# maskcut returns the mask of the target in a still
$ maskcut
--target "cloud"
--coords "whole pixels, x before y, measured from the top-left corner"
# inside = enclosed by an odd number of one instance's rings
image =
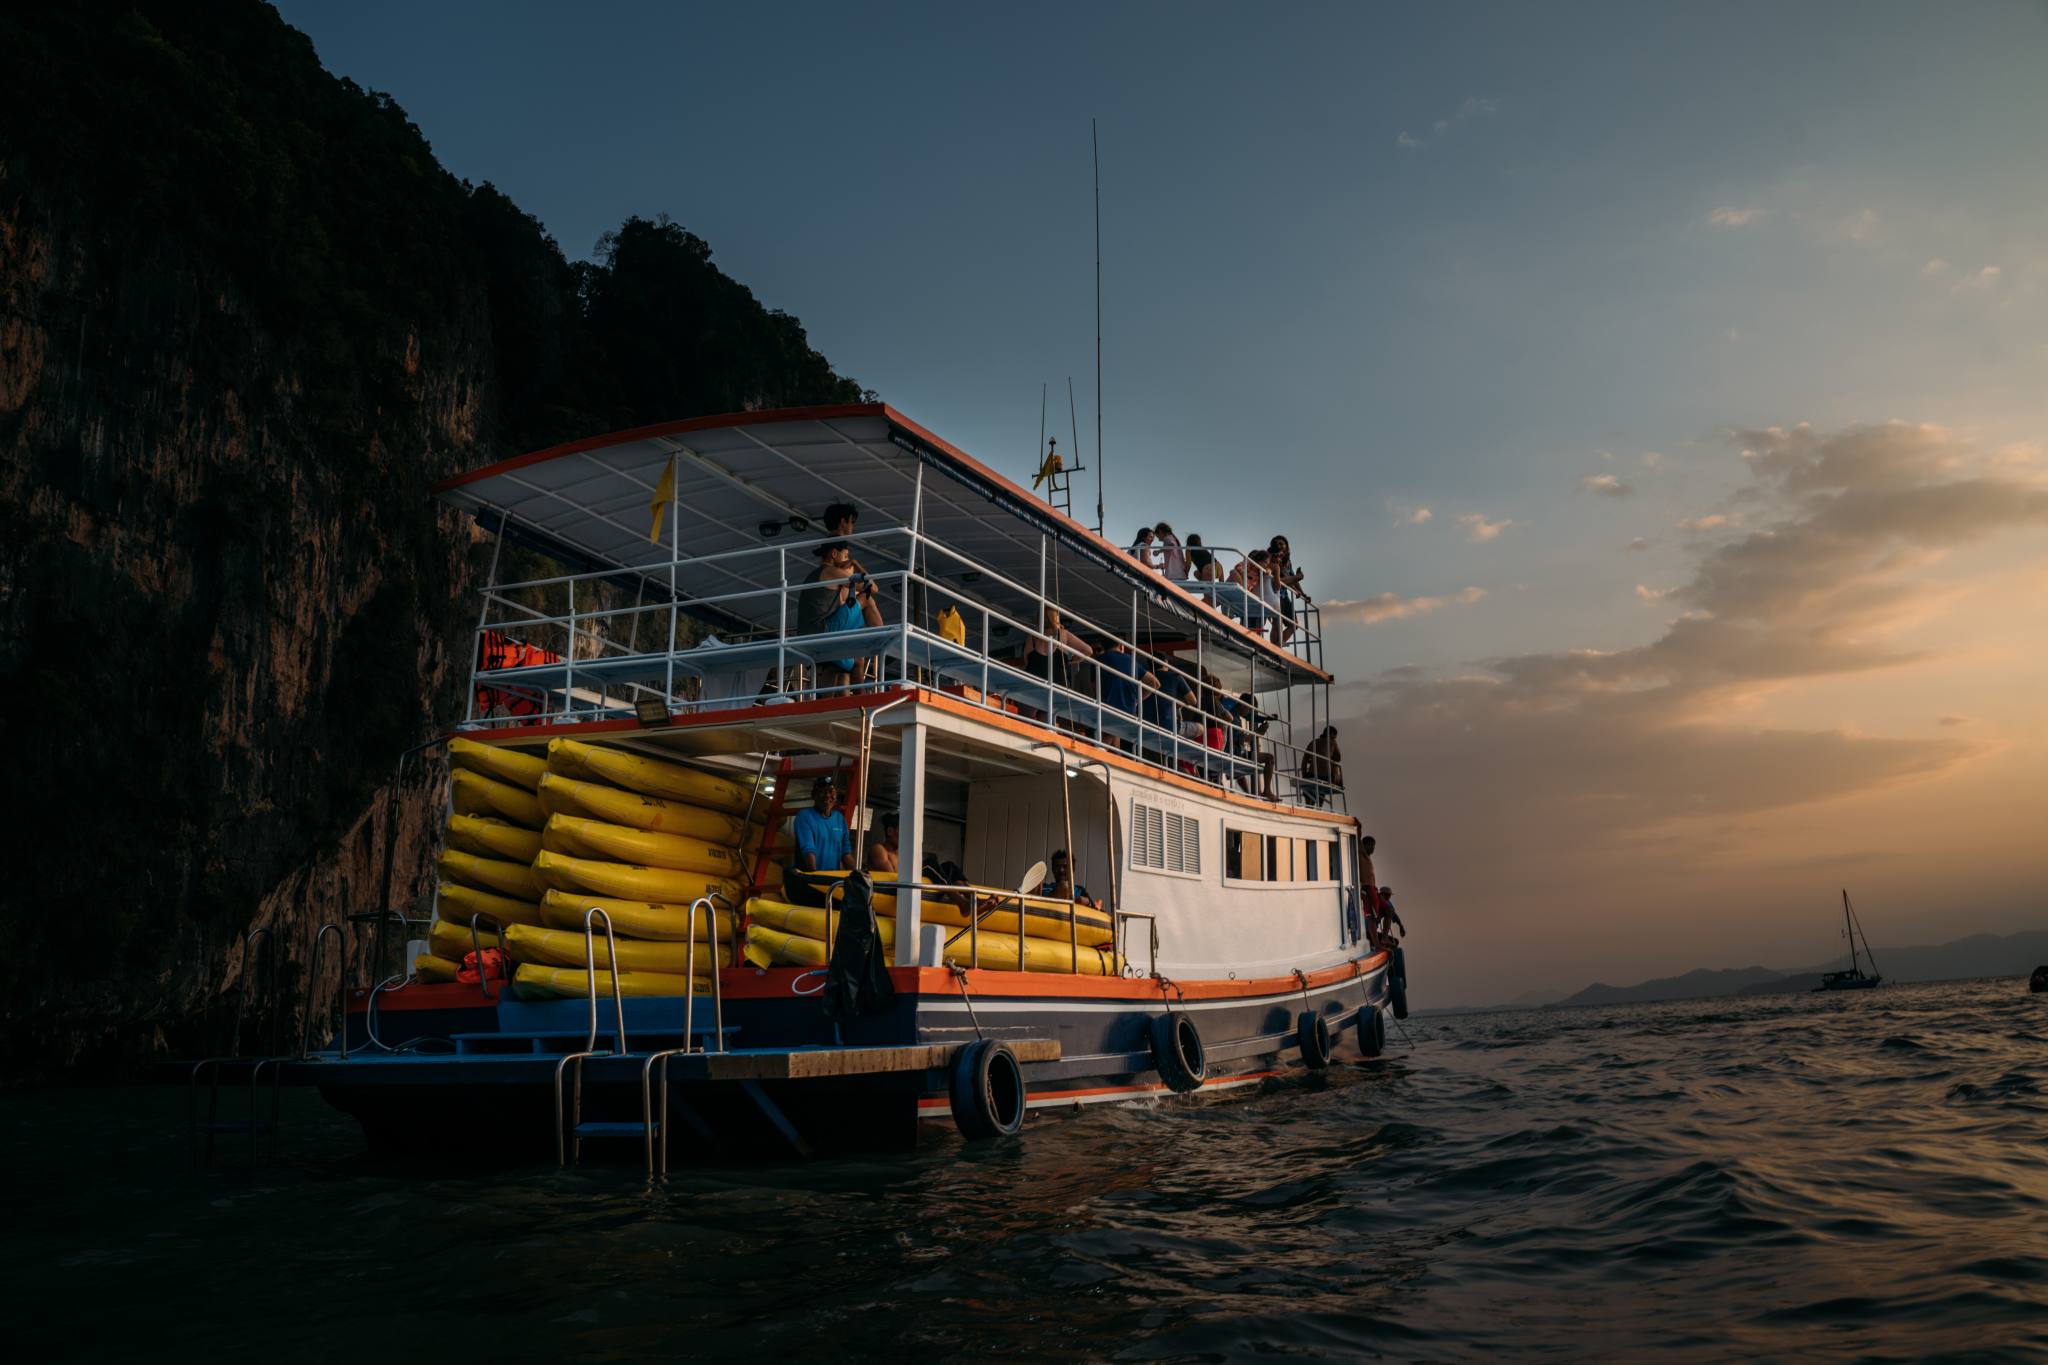
[[[1458,516],[1458,523],[1464,527],[1470,540],[1479,543],[1491,542],[1499,537],[1504,530],[1517,523],[1505,518],[1498,521],[1489,521],[1483,514],[1469,513]]]
[[[1398,149],[1421,149],[1440,139],[1460,124],[1479,118],[1490,116],[1498,111],[1499,100],[1474,97],[1467,97],[1454,112],[1432,121],[1430,135],[1421,138],[1404,129],[1394,139]]]
[[[1931,277],[1941,275],[1950,269],[1949,262],[1941,258],[1937,257],[1929,260],[1921,267],[1921,275]]]
[[[1949,733],[1929,739],[1755,724],[1755,701],[1784,684],[1880,673],[1937,656],[1899,638],[1945,591],[1925,577],[1934,552],[2021,530],[2048,530],[2048,474],[2003,464],[1943,428],[1894,422],[1825,432],[1804,426],[1735,432],[1758,497],[1755,524],[1734,539],[1694,547],[1691,574],[1670,588],[1636,587],[1640,599],[1685,607],[1652,641],[1616,650],[1560,649],[1488,659],[1459,675],[1383,674],[1340,689],[1335,708],[1345,734],[1371,734],[1374,789],[1401,795],[1372,809],[1384,849],[1397,846],[1390,832],[1417,845],[1405,851],[1423,865],[1511,867],[1521,885],[1591,859],[1645,858],[1626,872],[1677,887],[1690,870],[1719,870],[1757,834],[1750,817],[1873,791],[1946,771],[1990,748]],[[1506,873],[1473,894],[1507,894]],[[1967,717],[1944,716],[1941,728],[1958,731]]]
[[[2048,533],[2048,470],[2008,463],[1939,427],[1886,422],[1826,431],[1803,426],[1734,432],[1754,494],[1741,529],[1707,541],[1681,542],[1685,571],[1638,594],[1667,618],[1637,643],[1602,650],[1554,646],[1471,662],[1452,675],[1403,667],[1337,689],[1332,710],[1352,757],[1351,810],[1365,816],[1390,880],[1420,879],[1443,919],[1437,971],[1503,999],[1536,983],[1574,984],[1615,971],[1641,976],[1747,959],[1796,961],[1782,945],[1806,931],[1783,928],[1829,891],[1808,869],[1781,875],[1775,868],[1871,848],[1940,817],[1951,836],[1984,816],[1956,806],[1974,790],[2011,803],[2012,746],[1962,693],[1894,735],[1844,725],[1770,722],[1772,693],[1797,688],[1801,714],[1842,714],[1854,706],[1840,685],[1942,662],[1951,675],[1986,641],[2005,648],[2022,618],[2017,609],[1986,620],[1947,614],[1922,637],[1914,633],[1952,589],[1928,571],[1933,556],[1954,547]],[[1983,878],[2031,877],[2033,829],[2004,812],[1986,823]],[[2025,882],[1978,880],[1979,893],[2031,897]],[[1980,768],[1979,787],[1932,782],[1968,767]],[[1530,922],[1531,894],[1547,912]],[[1899,863],[1868,875],[1899,876]]]
[[[1726,528],[1733,524],[1732,518],[1726,514],[1716,513],[1678,520],[1677,527],[1683,531],[1697,533]]]
[[[1737,228],[1749,225],[1765,216],[1766,211],[1760,208],[1724,206],[1714,209],[1708,216],[1708,222],[1716,226]]]
[[[1583,492],[1590,492],[1607,497],[1628,497],[1634,492],[1633,486],[1615,475],[1605,473],[1583,476],[1579,481],[1579,489]]]
[[[1999,283],[2002,272],[1999,266],[1988,264],[1975,273],[1961,277],[1954,286],[1958,291],[1968,290],[1987,291],[1995,287]]]
[[[1878,234],[1878,216],[1873,209],[1866,207],[1838,221],[1834,226],[1834,232],[1840,238],[1858,246],[1868,247],[1875,244]]]
[[[1426,506],[1403,507],[1395,506],[1394,511],[1399,522],[1404,525],[1421,526],[1430,523],[1434,517],[1433,510]]]
[[[1475,603],[1485,596],[1484,591],[1476,586],[1469,586],[1454,594],[1405,598],[1388,591],[1363,600],[1330,599],[1321,603],[1322,616],[1326,622],[1341,624],[1372,625],[1385,621],[1407,619],[1432,612],[1449,605]]]
[[[1640,457],[1641,463],[1647,468],[1654,469],[1659,467],[1665,458],[1662,453],[1653,450],[1643,452]]]
[[[1647,550],[1652,545],[1650,541],[1642,537],[1637,537],[1630,540],[1623,548],[1628,552],[1639,552]]]

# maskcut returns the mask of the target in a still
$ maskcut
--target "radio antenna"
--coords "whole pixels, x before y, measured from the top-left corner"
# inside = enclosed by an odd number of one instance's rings
[[[1102,442],[1102,323],[1099,147],[1096,119],[1091,118],[1091,148],[1094,172],[1095,299],[1096,325],[1096,371],[1097,479],[1098,489],[1096,534],[1103,535],[1106,524],[1103,505],[1104,460]]]
[[[1072,449],[1078,454],[1078,421],[1072,380],[1070,375],[1067,381],[1070,400],[1070,429],[1072,433]]]

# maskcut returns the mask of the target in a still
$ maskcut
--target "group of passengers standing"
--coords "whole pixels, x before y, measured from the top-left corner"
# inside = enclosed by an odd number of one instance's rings
[[[1296,632],[1297,597],[1304,602],[1311,600],[1301,587],[1303,572],[1292,560],[1290,543],[1285,535],[1274,535],[1265,549],[1252,551],[1227,573],[1199,534],[1189,534],[1184,544],[1166,521],[1140,528],[1128,552],[1173,582],[1230,583],[1244,589],[1244,623],[1256,633],[1269,633],[1274,645],[1287,646]],[[1228,614],[1237,614],[1227,606],[1222,606]]]
[[[1190,673],[1177,661],[1152,667],[1126,642],[1109,635],[1084,636],[1068,627],[1058,607],[1044,607],[1041,635],[1032,635],[1022,659],[1024,670],[1061,688],[1094,696],[1107,705],[1200,747],[1229,754],[1244,763],[1210,764],[1183,757],[1177,765],[1194,776],[1214,776],[1227,767],[1240,787],[1275,801],[1276,754],[1264,740],[1273,717],[1258,710],[1252,692],[1230,695],[1216,675],[1204,667]],[[1232,582],[1246,589],[1246,626],[1262,632],[1270,625],[1274,644],[1285,645],[1295,632],[1296,595],[1307,601],[1287,537],[1274,535],[1267,549],[1254,551],[1228,573],[1196,534],[1183,543],[1165,521],[1141,529],[1130,553],[1174,582]],[[858,509],[842,501],[826,508],[820,520],[830,539],[816,547],[819,562],[798,599],[795,633],[810,636],[849,632],[884,624],[875,583],[851,551]],[[1327,727],[1305,749],[1300,786],[1306,804],[1325,805],[1344,786],[1334,727]],[[823,691],[868,683],[869,658],[857,655],[819,661],[817,685]],[[1167,755],[1147,746],[1146,758],[1167,765]],[[1126,740],[1104,735],[1106,741],[1128,749]],[[1058,722],[1073,729],[1071,717]]]

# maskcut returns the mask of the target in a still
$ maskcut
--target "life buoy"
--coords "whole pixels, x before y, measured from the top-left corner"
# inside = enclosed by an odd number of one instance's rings
[[[1386,1029],[1384,1013],[1376,1006],[1366,1005],[1360,1008],[1357,1018],[1357,1036],[1361,1053],[1367,1058],[1376,1058],[1384,1053],[1386,1045]]]
[[[1027,1107],[1027,1087],[1014,1052],[998,1040],[982,1039],[966,1045],[956,1056],[951,1071],[950,1104],[957,1128],[967,1140],[1012,1137],[1021,1130]]]
[[[1404,950],[1398,946],[1391,949],[1389,976],[1390,991],[1393,1014],[1396,1019],[1405,1019],[1408,1015]]]
[[[1178,1093],[1192,1092],[1201,1086],[1206,1076],[1206,1057],[1199,1031],[1191,1018],[1184,1012],[1170,1011],[1155,1022],[1153,1033],[1153,1049],[1157,1070],[1168,1088]]]

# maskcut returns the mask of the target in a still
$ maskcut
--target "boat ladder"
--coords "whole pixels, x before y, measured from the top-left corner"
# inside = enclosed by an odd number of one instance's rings
[[[718,904],[723,898],[712,893],[690,904],[686,949],[686,978],[680,1045],[635,1056],[628,1041],[617,968],[616,945],[609,917],[601,907],[592,906],[584,913],[589,1026],[583,1049],[563,1055],[555,1069],[555,1090],[558,1164],[565,1166],[580,1162],[582,1142],[587,1139],[641,1139],[649,1175],[665,1174],[668,1166],[669,1062],[675,1056],[728,1048],[723,1022]],[[585,1119],[583,1101],[585,1063],[594,1057],[640,1060],[641,1111],[638,1121]],[[713,1026],[701,1040],[695,1025],[695,967],[698,941],[695,930],[700,909],[706,918],[712,963]],[[614,1015],[608,1047],[599,1048],[599,1007],[595,931],[600,917],[604,922]]]

